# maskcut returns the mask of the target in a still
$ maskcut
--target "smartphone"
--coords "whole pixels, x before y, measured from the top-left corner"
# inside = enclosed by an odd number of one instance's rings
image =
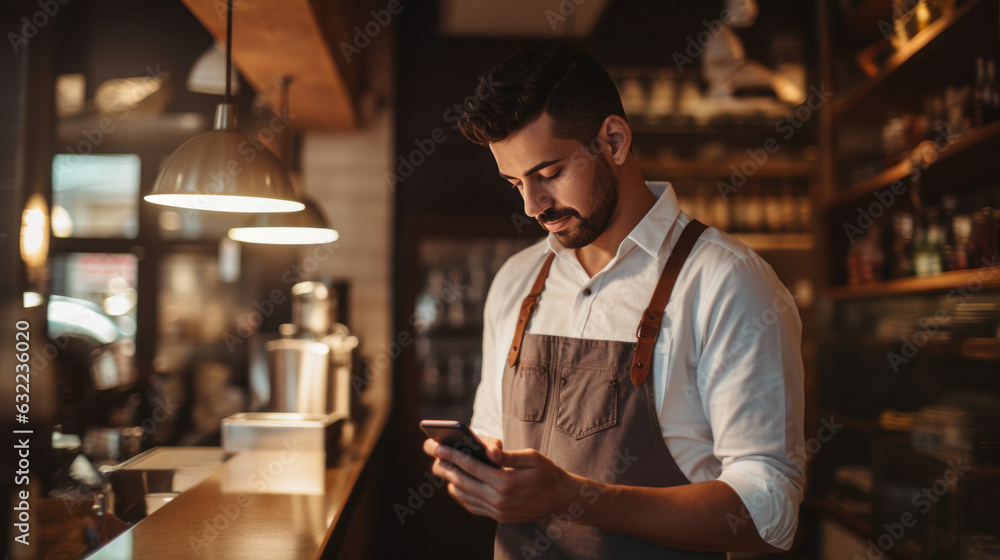
[[[486,451],[486,445],[473,433],[469,427],[460,421],[446,420],[422,420],[419,425],[426,435],[441,444],[450,446],[492,467],[499,468],[499,466],[488,458]]]

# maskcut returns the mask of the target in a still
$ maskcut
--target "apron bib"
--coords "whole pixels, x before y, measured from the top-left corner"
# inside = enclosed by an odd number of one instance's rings
[[[654,399],[653,380],[648,378],[654,346],[667,301],[690,250],[706,227],[693,219],[682,233],[667,262],[637,331],[638,342],[622,342],[524,333],[537,305],[554,256],[550,252],[529,294],[523,303],[502,380],[502,396],[504,447],[508,449],[534,448],[569,472],[605,483],[649,487],[668,487],[690,483],[672,457],[662,437]],[[638,559],[725,559],[725,553],[700,553],[664,547],[634,537],[574,523],[575,519],[599,497],[597,487],[588,487],[569,509],[536,523],[500,523],[495,538],[496,560],[617,558]]]

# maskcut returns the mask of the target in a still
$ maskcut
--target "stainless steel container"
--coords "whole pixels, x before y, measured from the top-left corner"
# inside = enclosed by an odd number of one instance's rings
[[[266,343],[269,365],[270,393],[270,412],[289,412],[309,414],[327,414],[330,349],[326,344],[310,340],[284,338]]]

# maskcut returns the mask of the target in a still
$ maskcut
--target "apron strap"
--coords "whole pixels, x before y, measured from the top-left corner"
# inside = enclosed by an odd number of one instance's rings
[[[637,330],[638,342],[635,351],[630,374],[632,383],[636,386],[641,385],[649,373],[655,344],[659,334],[660,327],[666,307],[679,274],[695,243],[707,226],[696,220],[692,219],[683,231],[678,241],[673,248]]]
[[[513,368],[517,362],[524,334],[528,323],[537,306],[555,254],[550,251],[540,271],[528,296],[523,300],[511,347],[508,354],[508,365]]]

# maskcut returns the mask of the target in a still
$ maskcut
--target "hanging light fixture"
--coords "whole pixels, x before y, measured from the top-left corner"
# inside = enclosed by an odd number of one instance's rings
[[[336,230],[329,228],[319,207],[314,200],[304,197],[300,197],[306,207],[299,212],[261,215],[251,226],[229,229],[228,236],[233,240],[250,243],[292,245],[320,244],[334,242],[340,237]],[[288,89],[291,81],[290,77],[280,77],[279,84],[281,88],[281,110],[285,115],[289,114]],[[291,152],[290,127],[286,127],[281,136],[281,155],[286,160]]]
[[[318,206],[312,199],[304,198],[305,208],[299,212],[267,215],[260,217],[257,222],[251,226],[230,229],[228,235],[233,240],[250,243],[290,245],[320,244],[333,242],[339,239],[339,232],[328,227]]]
[[[247,157],[247,147],[253,149],[256,143],[236,129],[236,107],[231,102],[231,86],[232,0],[227,1],[226,60],[226,83],[225,102],[217,106],[213,130],[198,135],[181,145],[167,160],[154,183],[152,194],[146,196],[145,200],[158,204],[189,209],[231,212],[262,213],[296,212],[305,206],[297,200],[292,184],[280,160],[265,147],[255,152],[252,157]]]

